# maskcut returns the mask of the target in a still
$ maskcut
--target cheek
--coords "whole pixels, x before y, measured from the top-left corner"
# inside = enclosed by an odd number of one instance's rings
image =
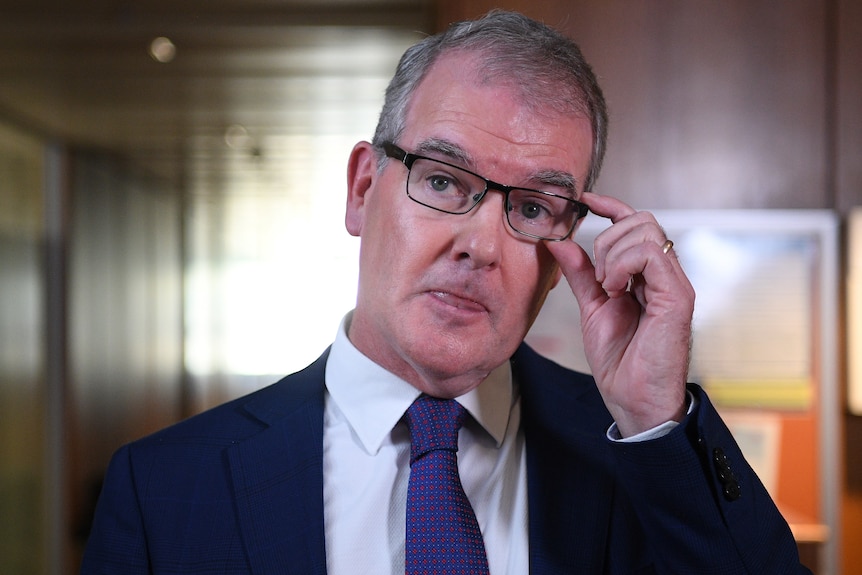
[[[541,260],[540,267],[542,271],[541,274],[542,282],[545,286],[547,291],[549,291],[555,287],[562,277],[562,271],[556,259],[552,256],[548,250],[543,247],[542,251],[544,256]]]
[[[548,293],[557,283],[560,277],[559,266],[548,250],[541,244],[536,246],[529,256],[529,265],[525,264],[523,269],[530,269],[529,274],[522,274],[521,279],[525,292],[524,297],[527,301],[531,320],[535,318]]]
[[[392,198],[374,205],[367,218],[362,240],[362,256],[366,261],[367,269],[374,270],[379,284],[397,284],[406,277],[407,272],[421,254],[422,245],[421,236],[423,228],[399,203],[399,198]]]

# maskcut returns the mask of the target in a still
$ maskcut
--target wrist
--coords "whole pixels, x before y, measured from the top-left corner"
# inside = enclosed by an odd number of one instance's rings
[[[694,396],[686,390],[682,401],[677,409],[665,411],[653,410],[640,417],[636,417],[627,412],[621,410],[619,414],[614,416],[614,423],[608,431],[609,439],[625,441],[640,441],[657,438],[666,434],[678,424],[682,422],[685,418],[694,409]]]

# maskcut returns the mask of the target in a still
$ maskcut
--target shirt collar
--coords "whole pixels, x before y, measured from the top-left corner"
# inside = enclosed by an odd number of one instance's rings
[[[368,453],[375,454],[411,404],[420,394],[419,390],[375,363],[359,351],[346,336],[352,315],[351,311],[343,319],[330,352],[326,367],[325,383],[331,399],[342,412]],[[514,398],[513,382],[509,361],[497,368],[476,388],[456,399],[494,439],[498,447],[503,443]]]

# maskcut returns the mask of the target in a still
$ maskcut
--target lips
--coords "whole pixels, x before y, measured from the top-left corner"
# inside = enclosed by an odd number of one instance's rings
[[[487,307],[481,303],[465,295],[460,295],[452,292],[439,290],[431,290],[428,293],[438,300],[448,305],[460,310],[476,312],[487,312]]]

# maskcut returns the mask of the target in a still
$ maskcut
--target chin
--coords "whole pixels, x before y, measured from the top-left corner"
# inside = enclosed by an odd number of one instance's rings
[[[476,345],[482,339],[451,337],[437,342],[419,341],[411,354],[413,368],[425,387],[434,387],[438,392],[433,395],[442,396],[438,393],[446,390],[446,396],[456,397],[477,386],[490,372],[508,359],[512,353],[499,353],[502,348],[501,342],[492,342]]]

